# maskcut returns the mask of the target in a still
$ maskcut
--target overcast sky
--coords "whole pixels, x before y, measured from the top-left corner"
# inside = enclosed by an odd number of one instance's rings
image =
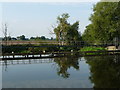
[[[67,2],[48,2],[36,2],[32,3],[28,2],[18,2],[20,3],[14,2],[5,3],[2,3],[2,9],[0,8],[0,12],[2,10],[2,19],[3,23],[7,23],[8,27],[8,32],[9,32],[11,36],[16,36],[14,37],[21,35],[25,35],[26,37],[37,36],[43,36],[50,37],[55,36],[50,34],[49,34],[52,29],[52,25],[56,25],[56,20],[57,16],[62,14],[65,13],[69,13],[70,16],[69,21],[70,23],[74,23],[76,21],[80,21],[80,25],[79,32],[80,30],[83,34],[83,30],[84,31],[86,26],[90,23],[89,18],[92,13],[92,11],[93,5],[97,2],[79,2],[75,3]],[[0,6],[1,7],[1,3]]]

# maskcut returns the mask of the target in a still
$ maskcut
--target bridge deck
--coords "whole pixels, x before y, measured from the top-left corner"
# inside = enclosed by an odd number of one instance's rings
[[[76,52],[55,52],[51,53],[53,52],[39,53],[7,53],[3,54],[5,53],[1,54],[3,56],[0,56],[0,59],[3,60],[10,60],[25,59],[32,59],[47,58],[62,57],[67,56],[71,56],[69,55],[74,56],[75,55],[80,56],[84,56],[88,55],[86,56],[93,55],[107,55],[116,54],[120,54],[120,50],[112,50],[108,51],[90,51]]]

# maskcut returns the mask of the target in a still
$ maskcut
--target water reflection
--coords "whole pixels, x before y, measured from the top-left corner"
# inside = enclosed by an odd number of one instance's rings
[[[49,60],[51,59],[39,59],[28,61],[30,60],[14,60],[12,63],[12,60],[8,60],[7,62],[3,62],[4,64],[2,65],[7,66],[7,73],[4,69],[3,72],[3,87],[6,88],[42,88],[84,88],[82,87],[87,88],[85,87],[91,88],[92,86],[90,82],[88,76],[89,78],[89,72],[88,64],[87,66],[83,57],[81,62],[79,57],[64,57],[62,58],[56,58]],[[81,66],[81,70],[79,69]]]
[[[8,70],[8,66],[11,65],[23,65],[32,64],[36,64],[49,63],[53,63],[54,61],[54,60],[50,58],[48,59],[36,59],[22,60],[6,60],[0,61],[0,65],[4,66],[2,68],[3,71],[7,71]]]
[[[86,57],[84,58],[88,61],[87,62],[90,66],[90,68],[91,76],[89,77],[92,83],[94,83],[94,88],[120,88],[120,56],[118,55],[114,55],[116,56],[104,56],[90,57]]]
[[[4,67],[4,75],[3,79],[5,83],[7,82],[8,78],[10,82],[20,81],[16,83],[22,82],[23,75],[25,77],[27,77],[23,79],[24,81],[24,79],[29,82],[29,80],[34,81],[32,80],[37,80],[42,83],[42,79],[46,84],[50,84],[53,85],[52,83],[48,83],[49,80],[53,80],[54,83],[58,83],[58,80],[60,83],[60,79],[62,83],[66,81],[63,80],[65,80],[68,82],[75,82],[74,85],[73,84],[65,83],[65,85],[69,87],[72,85],[74,86],[71,87],[84,87],[79,84],[84,85],[88,84],[88,87],[101,88],[120,88],[120,56],[118,55],[113,55],[111,56],[101,56],[85,57],[81,59],[80,57],[65,57],[49,59],[23,60],[16,60],[2,61],[5,68]],[[16,65],[16,69],[13,68],[15,67],[9,67],[10,68],[11,68],[11,71],[8,71],[8,67],[11,63],[12,65],[19,64],[30,64],[32,65],[21,66]],[[22,78],[21,79],[15,78],[16,77],[10,78],[9,77],[9,75],[13,76],[13,72],[15,76],[15,74],[20,73],[17,75]],[[53,64],[56,66],[54,71],[53,68],[54,67],[49,67],[53,65]],[[59,82],[58,87],[63,87]],[[63,77],[63,78],[58,79],[58,76]],[[39,65],[33,65],[34,64],[41,64]],[[71,73],[73,76],[70,78]],[[74,72],[77,70],[79,72]],[[84,60],[84,62],[80,61],[83,60]],[[29,72],[29,78],[28,75],[27,75]],[[19,70],[18,72],[17,70],[17,68]],[[7,71],[9,73],[5,73]],[[21,75],[19,76],[19,74],[23,74]],[[89,67],[87,66],[88,64],[89,66]],[[35,77],[32,76],[36,75],[35,76]],[[90,80],[91,82],[88,81]],[[29,71],[28,69],[29,67]],[[69,71],[70,69],[70,73]],[[67,79],[68,78],[70,79]],[[86,87],[87,89],[87,86]]]
[[[7,71],[8,67],[8,65],[24,64],[33,64],[38,63],[36,64],[43,63],[53,63],[54,62],[55,63],[57,67],[56,66],[57,74],[58,75],[64,78],[69,78],[70,74],[69,72],[68,74],[68,68],[69,70],[72,66],[75,70],[79,70],[79,62],[78,58],[81,59],[78,57],[61,57],[63,58],[58,58],[50,59],[46,60],[46,59],[41,60],[43,59],[39,60],[40,59],[36,60],[38,59],[34,60],[35,59],[29,60],[4,60],[2,64],[3,64],[4,67],[3,68],[4,71]]]
[[[61,58],[54,58],[54,62],[57,64],[57,74],[62,77],[65,78],[69,78],[70,74],[69,72],[68,74],[68,69],[70,69],[72,67],[77,70],[79,70],[79,66],[78,57],[65,57]]]

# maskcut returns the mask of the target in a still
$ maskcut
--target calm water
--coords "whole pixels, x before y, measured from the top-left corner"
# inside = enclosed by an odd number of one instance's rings
[[[67,57],[49,59],[21,60],[18,61],[18,60],[2,62],[3,63],[2,67],[3,81],[3,88],[92,88],[94,87],[99,88],[103,87],[104,88],[117,87],[115,88],[120,87],[120,56],[104,56],[84,57],[71,57],[65,58]]]

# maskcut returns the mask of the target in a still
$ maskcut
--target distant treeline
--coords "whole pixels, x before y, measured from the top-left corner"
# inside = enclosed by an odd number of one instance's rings
[[[26,39],[25,35],[20,35],[22,36],[15,37],[7,36],[9,37],[0,38],[0,40],[7,40],[5,39],[10,40],[56,40],[52,37],[50,38],[46,38],[45,36],[40,36],[39,38],[39,36],[27,38]]]

